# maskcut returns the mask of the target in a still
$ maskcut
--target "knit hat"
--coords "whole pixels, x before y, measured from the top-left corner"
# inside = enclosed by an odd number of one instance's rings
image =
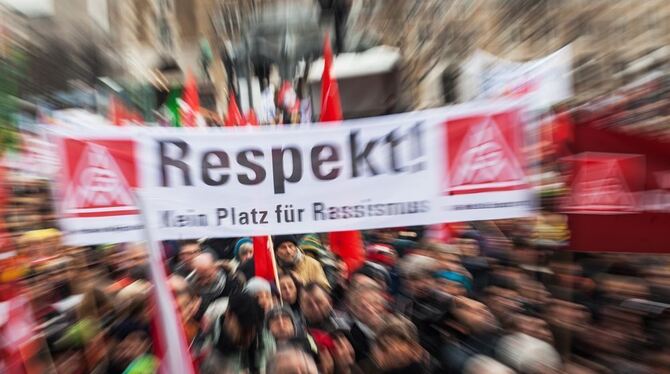
[[[239,251],[242,245],[247,244],[251,244],[253,247],[253,241],[248,237],[242,237],[244,238],[240,238],[236,243],[234,247],[234,257],[238,259]]]
[[[434,274],[434,278],[443,279],[460,284],[469,292],[472,290],[472,283],[470,279],[466,276],[460,273],[452,271],[439,271]]]
[[[323,246],[317,234],[305,234],[300,241],[299,246],[305,253],[314,252],[316,256],[319,256],[321,251],[323,251]]]
[[[261,292],[271,292],[271,286],[269,282],[263,278],[259,277],[253,277],[245,284],[244,291],[251,295],[257,296],[256,295]]]
[[[376,281],[382,281],[388,287],[391,282],[390,274],[383,266],[373,262],[366,261],[361,268],[360,268],[353,274],[359,274],[364,275]]]
[[[397,256],[394,248],[388,245],[384,244],[371,244],[366,247],[366,256],[368,260],[388,267],[393,267],[396,261]]]
[[[272,240],[274,248],[277,249],[282,243],[286,242],[290,242],[294,244],[295,246],[299,246],[299,243],[297,237],[293,235],[277,235],[272,237]]]
[[[398,269],[401,276],[407,278],[423,276],[430,275],[431,269],[434,265],[435,262],[433,258],[421,255],[413,254],[405,256],[402,260],[398,265]]]

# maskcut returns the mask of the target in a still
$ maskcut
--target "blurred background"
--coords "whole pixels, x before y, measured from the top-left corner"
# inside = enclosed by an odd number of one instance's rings
[[[8,321],[29,315],[30,334],[44,339],[21,352],[27,372],[124,372],[128,363],[148,351],[149,337],[135,337],[136,356],[119,358],[120,368],[106,362],[104,356],[130,335],[116,322],[150,314],[144,252],[131,244],[79,248],[64,246],[53,209],[52,184],[59,167],[54,148],[38,125],[105,120],[116,126],[187,126],[182,115],[185,107],[195,113],[196,126],[286,125],[319,121],[324,37],[330,38],[334,54],[333,72],[339,83],[344,119],[386,115],[498,97],[531,97],[524,145],[539,203],[535,216],[515,220],[487,221],[365,232],[365,245],[385,244],[394,257],[385,274],[410,282],[420,276],[401,267],[407,244],[412,256],[427,256],[447,270],[466,275],[475,285],[467,300],[446,306],[431,298],[429,305],[450,310],[430,320],[408,313],[421,337],[437,335],[448,349],[468,346],[467,358],[489,355],[519,373],[668,373],[670,363],[670,235],[670,2],[663,0],[627,1],[593,0],[0,0],[0,207],[0,337],[6,337]],[[488,335],[477,335],[478,323],[462,315],[491,317],[508,336],[499,355],[480,344]],[[504,369],[482,358],[452,369],[441,361],[433,372],[504,373]],[[231,261],[235,239],[196,244],[199,252],[211,247]],[[24,315],[24,304],[4,303],[15,299],[19,283],[33,311]],[[452,294],[453,281],[430,276],[428,288],[442,287]],[[134,284],[117,307],[108,299]],[[168,243],[176,262],[186,243]],[[436,361],[453,360],[450,352],[430,354]],[[406,268],[423,269],[420,260],[408,258]],[[0,355],[11,351],[9,341],[0,339]],[[447,249],[428,249],[426,242],[446,243]]]

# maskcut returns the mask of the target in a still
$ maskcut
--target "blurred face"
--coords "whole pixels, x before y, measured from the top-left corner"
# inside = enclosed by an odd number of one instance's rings
[[[458,239],[457,243],[457,247],[461,250],[462,255],[468,257],[475,256],[479,256],[479,247],[477,241],[473,239]]]
[[[282,260],[286,262],[290,262],[294,260],[298,250],[297,246],[291,242],[282,242],[277,249],[277,256]]]
[[[350,284],[352,289],[354,289],[363,287],[372,288],[379,287],[379,284],[373,279],[365,275],[357,273],[358,274],[354,274],[351,278]]]
[[[504,318],[513,313],[519,313],[522,309],[522,305],[520,299],[520,295],[515,291],[503,288],[493,287],[488,289],[492,294],[487,301],[487,305],[489,305],[493,313],[500,318]]]
[[[176,303],[181,316],[182,322],[186,322],[191,320],[197,311],[200,305],[200,299],[196,297],[192,297],[189,293],[186,288],[187,287],[186,283],[183,279],[177,280],[170,279],[170,285],[175,297]]]
[[[269,322],[268,326],[271,333],[273,337],[277,340],[287,340],[295,336],[295,330],[292,319],[287,315],[279,315]]]
[[[297,296],[297,289],[295,284],[292,278],[288,276],[285,276],[279,279],[280,287],[280,291],[283,299],[286,303],[291,304],[295,303]]]
[[[129,364],[134,359],[146,352],[149,347],[149,339],[145,333],[141,332],[133,332],[124,339],[120,341],[114,350],[112,350],[113,354],[113,360],[117,362]]]
[[[416,361],[418,358],[419,349],[415,345],[395,337],[381,338],[378,343],[373,347],[372,354],[373,357],[378,366],[383,370],[387,370],[404,367]]]
[[[249,244],[244,244],[239,250],[239,251],[238,255],[240,263],[244,262],[252,258],[253,256],[253,245]]]
[[[226,332],[229,337],[237,346],[245,348],[250,346],[253,341],[255,337],[256,331],[254,328],[244,328],[239,324],[237,316],[232,313],[226,313],[223,326]]]
[[[212,267],[211,269],[202,269],[197,272],[196,285],[202,287],[206,287],[212,284],[214,281],[216,277],[216,269]]]
[[[410,294],[415,297],[422,297],[429,294],[431,289],[434,285],[434,280],[430,277],[423,275],[415,278],[407,279],[406,284],[407,289]]]
[[[128,263],[130,267],[142,266],[146,264],[148,255],[145,249],[142,246],[136,245],[131,247],[128,253]]]
[[[382,293],[374,289],[368,289],[355,293],[353,296],[354,300],[350,300],[350,307],[353,314],[358,320],[373,329],[376,329],[383,321],[385,314],[386,316],[385,301]]]
[[[515,320],[517,328],[519,331],[528,335],[544,341],[550,344],[553,344],[553,337],[547,323],[543,319],[523,315],[519,315]]]
[[[331,314],[332,308],[330,297],[320,288],[315,288],[309,292],[303,291],[301,295],[300,304],[301,310],[306,320],[311,323],[318,323],[326,319]]]
[[[461,298],[456,299],[454,314],[455,318],[464,325],[471,331],[476,333],[489,331],[495,328],[497,325],[496,319],[485,305],[472,299],[461,297]]]
[[[317,367],[313,359],[303,352],[296,350],[287,351],[278,353],[274,360],[276,363],[271,373],[272,374],[317,374],[318,372]]]
[[[354,351],[348,339],[344,335],[340,334],[336,334],[333,339],[334,345],[333,349],[331,350],[331,354],[336,368],[347,368],[354,364],[355,356]]]
[[[183,263],[190,264],[190,263],[193,259],[199,252],[199,245],[194,243],[195,244],[187,244],[181,247],[181,249],[179,255],[180,261]]]
[[[575,303],[559,300],[555,300],[548,309],[547,317],[550,324],[554,326],[573,331],[578,331],[584,328],[589,322],[588,312],[584,306]]]
[[[264,292],[259,292],[256,296],[258,303],[261,307],[263,310],[267,312],[269,310],[273,307],[273,302],[272,293],[270,292],[266,292],[262,291]]]

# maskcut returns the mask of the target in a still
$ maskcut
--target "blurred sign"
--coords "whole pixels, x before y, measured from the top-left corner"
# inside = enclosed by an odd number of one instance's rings
[[[138,209],[135,203],[133,190],[137,185],[137,179],[135,167],[134,142],[130,141],[80,141],[72,139],[65,139],[62,149],[66,162],[66,184],[63,214],[81,217],[98,217],[137,214]]]
[[[525,62],[517,62],[503,59],[478,49],[462,66],[462,74],[459,82],[461,101],[506,97],[523,97],[528,98],[532,109],[545,109],[572,96],[572,81],[571,77],[572,63],[572,53],[571,46],[569,45],[545,57]]]
[[[505,112],[494,115],[474,116],[452,121],[447,128],[449,173],[447,173],[450,194],[456,194],[511,190],[527,188],[527,183],[523,165],[521,148],[522,130],[518,116],[519,112]]]
[[[645,163],[643,155],[635,155],[591,152],[587,152],[567,159],[573,163],[573,174],[570,193],[564,206],[564,210],[571,213],[612,214],[631,213],[644,209],[640,204],[639,191],[643,188]]]
[[[6,168],[19,175],[29,178],[46,178],[53,177],[58,172],[58,159],[55,146],[38,135],[27,132],[21,133],[21,143],[18,149],[7,152],[2,161]]]
[[[636,252],[670,252],[670,236],[666,235],[670,223],[670,191],[667,186],[665,177],[670,169],[670,146],[664,141],[599,128],[589,123],[581,123],[575,127],[575,150],[581,153],[567,160],[573,163],[572,192],[564,207],[568,215],[571,234],[570,249],[578,251]]]
[[[262,127],[256,128],[200,129],[103,128],[99,130],[59,131],[61,154],[66,169],[59,210],[63,229],[73,244],[134,240],[141,231],[133,190],[140,195],[155,237],[160,240],[208,237],[247,236],[287,233],[336,231],[516,217],[530,214],[533,203],[520,146],[522,142],[521,104],[517,101],[501,101],[345,122],[345,126]]]

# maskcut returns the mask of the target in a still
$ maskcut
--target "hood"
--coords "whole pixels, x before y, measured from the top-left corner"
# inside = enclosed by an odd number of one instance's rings
[[[293,311],[288,305],[283,305],[285,306],[276,307],[267,312],[265,319],[264,326],[266,330],[269,330],[269,322],[274,318],[280,315],[288,315],[291,319],[293,323],[295,332],[295,337],[302,337],[305,335],[301,320]]]

